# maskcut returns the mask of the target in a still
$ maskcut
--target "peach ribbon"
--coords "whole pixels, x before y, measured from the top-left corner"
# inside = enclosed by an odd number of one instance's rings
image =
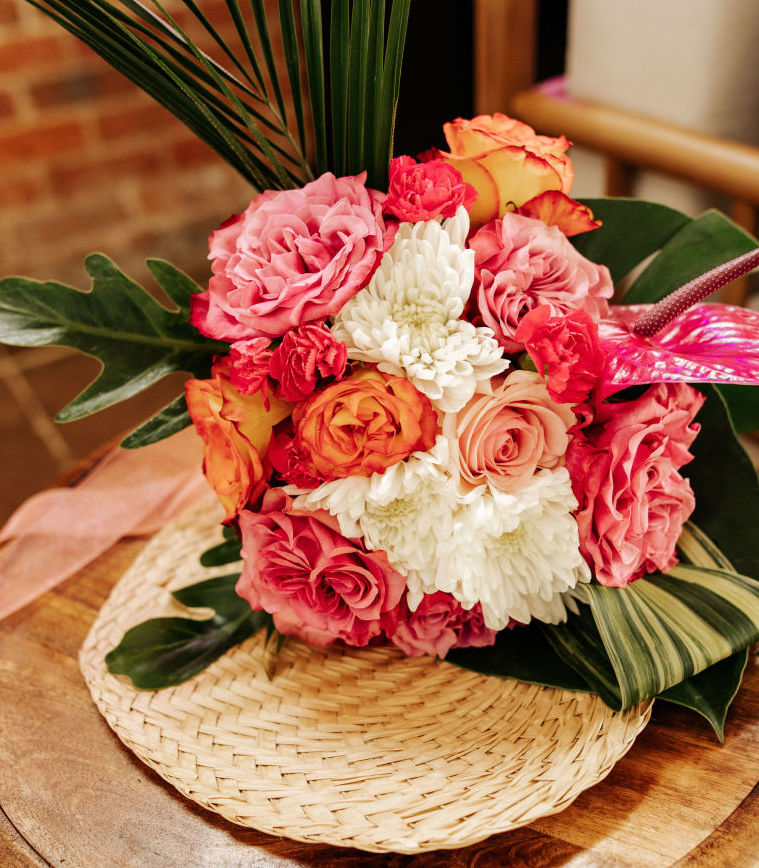
[[[213,508],[215,500],[200,471],[202,460],[202,443],[191,427],[163,441],[135,451],[114,449],[76,487],[48,490],[32,496],[19,507],[0,531],[0,542],[11,541],[3,553],[0,565],[0,620],[73,574],[107,550],[124,536],[150,534],[188,507],[203,505]]]

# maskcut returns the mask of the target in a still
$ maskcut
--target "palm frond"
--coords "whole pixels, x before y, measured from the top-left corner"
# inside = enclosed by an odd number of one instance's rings
[[[70,31],[169,110],[259,189],[299,186],[327,169],[341,175],[367,169],[371,186],[385,187],[399,87],[402,55],[411,0],[294,0],[278,0],[278,28],[274,0],[225,0],[226,21],[205,13],[199,0],[175,0],[171,15],[157,0],[25,0]],[[389,5],[389,21],[385,38],[385,6]]]

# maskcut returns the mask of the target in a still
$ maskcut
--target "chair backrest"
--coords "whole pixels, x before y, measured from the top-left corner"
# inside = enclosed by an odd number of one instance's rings
[[[578,100],[567,95],[562,77],[538,85],[517,93],[511,100],[509,111],[541,132],[550,135],[564,134],[574,142],[604,155],[606,162],[606,195],[631,196],[635,174],[639,169],[651,169],[692,183],[697,186],[726,195],[732,199],[732,219],[752,234],[756,231],[759,202],[759,148],[683,128],[605,105]],[[747,278],[741,278],[723,290],[722,301],[742,305],[748,292]]]

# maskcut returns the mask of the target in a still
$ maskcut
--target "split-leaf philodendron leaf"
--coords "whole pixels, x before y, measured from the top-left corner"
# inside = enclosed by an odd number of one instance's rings
[[[53,281],[42,282],[21,277],[8,277],[0,280],[0,342],[16,346],[66,345],[75,348],[100,360],[103,366],[101,373],[86,389],[58,413],[57,421],[70,421],[103,409],[137,394],[168,374],[177,371],[184,371],[198,377],[208,377],[213,354],[227,351],[227,345],[204,338],[188,322],[186,308],[190,294],[199,289],[185,276],[167,263],[150,262],[152,269],[165,291],[180,307],[180,311],[169,311],[101,254],[93,254],[86,258],[86,268],[92,279],[92,290],[84,292]],[[178,414],[184,423],[185,418],[178,406]]]

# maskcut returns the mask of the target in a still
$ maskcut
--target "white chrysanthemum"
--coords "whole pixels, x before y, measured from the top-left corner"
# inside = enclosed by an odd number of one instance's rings
[[[474,280],[474,252],[463,248],[470,223],[466,210],[462,206],[450,220],[401,224],[391,248],[384,256],[369,285],[357,293],[337,314],[332,330],[335,337],[347,344],[349,358],[376,363],[383,372],[407,377],[444,412],[456,412],[472,397],[477,383],[503,371],[509,366],[491,330],[460,319]]]
[[[453,594],[467,609],[480,602],[486,625],[492,629],[503,629],[511,618],[524,623],[534,618],[553,624],[566,619],[566,608],[561,595],[579,582],[590,581],[590,571],[579,551],[577,525],[570,511],[577,507],[566,468],[540,471],[529,485],[515,494],[506,494],[485,486],[479,487],[469,503],[456,510],[454,535],[438,550],[436,570],[408,574],[409,605],[413,608],[424,594],[440,590]]]
[[[455,482],[445,471],[448,461],[448,444],[445,438],[438,437],[435,446],[427,452],[412,453],[407,460],[394,464],[382,473],[366,477],[349,477],[331,481],[295,498],[294,507],[310,511],[325,509],[337,518],[342,533],[348,537],[362,537],[368,549],[386,551],[391,564],[405,574],[436,565],[438,551],[452,536],[457,495]]]

